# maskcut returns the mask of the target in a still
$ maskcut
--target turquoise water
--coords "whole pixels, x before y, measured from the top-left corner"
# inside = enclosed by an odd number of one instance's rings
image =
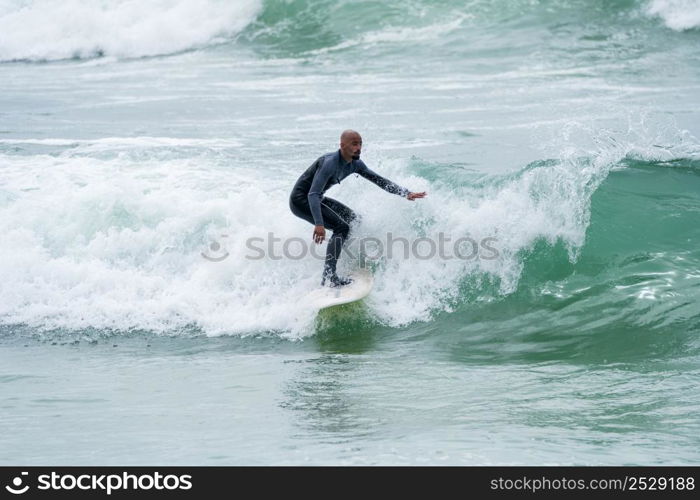
[[[0,2],[0,402],[0,462],[7,464],[697,464],[700,457],[700,224],[700,2],[688,0],[618,1],[277,1],[69,2]],[[328,193],[363,215],[357,238],[405,238],[408,242],[490,238],[496,253],[461,259],[417,252],[374,255],[375,288],[364,302],[318,313],[300,300],[319,280],[322,262],[307,253],[298,258],[251,258],[250,239],[311,242],[311,226],[290,214],[286,201],[295,179],[319,154],[336,149],[339,132],[355,128],[364,136],[363,160],[374,170],[428,198],[411,203],[352,177]],[[341,260],[344,272],[354,266],[350,253]]]

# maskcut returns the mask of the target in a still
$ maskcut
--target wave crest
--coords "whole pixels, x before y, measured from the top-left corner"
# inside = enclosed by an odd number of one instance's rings
[[[71,58],[88,58],[97,56],[136,57],[170,54],[204,45],[221,38],[229,37],[241,31],[257,16],[262,6],[261,0],[243,0],[232,2],[217,0],[159,0],[144,2],[129,0],[117,0],[109,2],[97,2],[81,0],[67,0],[60,2],[49,0],[37,0],[30,2],[11,0],[0,5],[0,61],[25,60],[55,60]]]

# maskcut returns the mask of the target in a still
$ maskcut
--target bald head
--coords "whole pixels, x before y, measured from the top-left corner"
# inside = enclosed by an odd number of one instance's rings
[[[340,137],[340,147],[341,153],[345,161],[357,160],[360,158],[362,143],[362,139],[359,133],[353,130],[348,129],[348,130],[343,131]]]
[[[349,129],[342,131],[340,138],[341,143],[344,142],[351,140],[351,139],[356,137],[360,139],[361,141],[361,137],[360,135],[357,131]]]

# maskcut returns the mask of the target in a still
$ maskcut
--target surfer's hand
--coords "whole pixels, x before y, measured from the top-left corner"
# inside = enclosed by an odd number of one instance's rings
[[[412,201],[419,198],[424,198],[427,194],[426,192],[422,192],[418,193],[409,192],[408,196],[407,194],[407,199],[410,201]]]
[[[318,244],[322,243],[324,241],[325,237],[325,230],[324,226],[320,225],[316,225],[314,228],[313,237],[314,242]]]

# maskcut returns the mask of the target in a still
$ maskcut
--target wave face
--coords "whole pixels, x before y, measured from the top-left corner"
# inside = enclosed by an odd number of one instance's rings
[[[265,193],[262,187],[271,181],[254,169],[228,170],[217,152],[237,147],[226,140],[113,139],[74,141],[58,140],[0,141],[3,148],[58,148],[61,154],[2,155],[6,175],[0,194],[2,243],[0,313],[5,323],[29,325],[39,329],[192,331],[215,335],[274,331],[297,337],[313,332],[314,311],[306,310],[298,298],[316,283],[322,262],[311,254],[283,259],[282,242],[297,239],[308,230],[304,223],[272,207],[285,207],[287,190],[283,181]],[[455,259],[454,255],[426,257],[426,246],[405,255],[401,245],[392,257],[385,252],[373,262],[376,287],[367,303],[374,321],[396,327],[417,321],[430,321],[442,313],[452,313],[450,321],[466,320],[484,304],[539,310],[567,304],[566,316],[583,322],[598,321],[601,313],[613,303],[627,304],[625,310],[652,305],[662,309],[648,317],[671,321],[663,310],[674,305],[672,316],[699,321],[700,283],[695,267],[700,236],[695,219],[700,208],[700,159],[693,144],[675,150],[621,143],[618,137],[593,156],[580,156],[581,150],[560,159],[539,160],[514,173],[485,176],[419,160],[386,162],[382,172],[405,185],[417,185],[431,194],[418,209],[395,197],[381,197],[358,182],[344,182],[345,202],[363,212],[365,219],[355,236],[382,239],[388,233],[412,241],[469,238],[479,241],[488,236],[499,257]],[[254,258],[272,245],[271,233],[277,239],[276,257]],[[188,156],[197,147],[212,148],[211,156]],[[288,253],[298,255],[299,240]],[[360,251],[356,244],[350,244],[351,255]],[[353,257],[345,256],[343,266],[349,265]]]
[[[617,26],[622,34],[630,28],[653,29],[650,20],[661,19],[666,27],[679,31],[696,29],[700,24],[700,7],[696,0],[611,1],[563,0],[539,1],[522,0],[472,1],[468,2],[415,0],[407,1],[366,2],[318,0],[241,0],[234,2],[219,0],[152,0],[145,2],[118,0],[99,2],[72,0],[57,2],[50,0],[3,0],[0,4],[0,61],[41,61],[101,57],[128,58],[165,55],[222,44],[248,44],[270,56],[344,50],[360,47],[366,50],[382,46],[390,48],[423,46],[435,50],[463,41],[478,49],[486,33],[490,43],[498,44],[498,31],[510,36],[519,32],[530,37],[536,29],[559,29],[563,23],[578,22],[585,26]]]

